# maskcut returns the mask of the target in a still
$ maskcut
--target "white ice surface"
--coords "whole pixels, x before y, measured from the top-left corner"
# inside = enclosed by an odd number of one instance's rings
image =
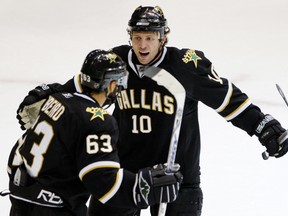
[[[160,5],[164,11],[171,29],[168,45],[202,50],[213,63],[219,75],[228,78],[249,95],[254,104],[258,104],[265,113],[270,113],[280,121],[284,127],[288,129],[288,109],[275,88],[275,83],[279,84],[288,96],[288,67],[287,63],[288,55],[288,0],[241,0],[205,0],[201,1],[189,0],[142,0],[127,0],[123,1],[111,0],[101,1],[89,0],[81,1],[71,0],[51,1],[21,0],[0,0],[0,7],[0,96],[1,100],[0,109],[1,116],[0,127],[1,150],[0,165],[0,190],[8,188],[8,178],[6,172],[6,167],[9,151],[22,132],[19,127],[15,116],[18,105],[30,89],[43,82],[65,82],[78,72],[87,53],[96,48],[107,49],[114,46],[129,43],[126,32],[127,22],[134,9],[139,5]],[[219,116],[211,109],[200,104],[200,119],[202,138],[202,148],[201,161],[204,198],[203,216],[219,215],[224,216],[280,216],[287,215],[288,197],[288,156],[278,159],[262,160],[261,154],[264,149],[254,137],[250,138],[246,133],[234,127]],[[10,205],[8,197],[0,198],[1,215],[8,215]],[[145,210],[142,215],[150,215]]]

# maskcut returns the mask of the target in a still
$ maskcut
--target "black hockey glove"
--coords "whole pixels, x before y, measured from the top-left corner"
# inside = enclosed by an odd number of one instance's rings
[[[30,91],[19,106],[16,117],[17,118],[21,128],[23,130],[29,129],[32,126],[36,119],[39,113],[41,107],[45,99],[50,95],[56,92],[57,87],[62,85],[55,83],[53,84],[48,84],[50,85],[43,84]]]
[[[256,128],[255,129],[255,134],[258,138],[262,145],[266,147],[267,150],[266,150],[269,155],[269,156],[273,156],[277,158],[281,157],[287,153],[288,149],[288,135],[287,131],[285,131],[284,127],[283,129],[279,122],[270,115],[265,115],[257,124]]]
[[[161,164],[155,166],[152,168],[145,168],[138,171],[138,175],[137,173],[134,188],[134,201],[136,205],[140,208],[146,208],[150,205],[154,205],[154,204],[163,202],[168,203],[174,201],[177,197],[179,190],[183,177],[179,170],[180,167],[177,163],[171,173],[166,173],[166,167]]]

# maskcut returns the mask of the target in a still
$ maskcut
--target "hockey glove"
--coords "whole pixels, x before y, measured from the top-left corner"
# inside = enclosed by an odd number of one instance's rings
[[[288,135],[287,131],[285,131],[284,127],[283,129],[279,122],[270,115],[265,115],[257,124],[255,131],[255,134],[258,138],[261,144],[266,147],[267,150],[266,150],[269,155],[269,156],[273,156],[277,158],[281,157],[287,153],[288,149]]]
[[[35,89],[31,90],[28,94],[24,99],[17,110],[17,114],[16,118],[17,118],[19,123],[22,130],[28,129],[32,126],[36,119],[39,113],[41,107],[44,101],[43,99],[45,99],[50,95],[56,92],[55,89],[61,84],[56,83],[54,84],[48,84],[50,85],[42,84],[41,86],[37,86]]]
[[[45,99],[43,99],[30,105],[26,105],[21,111],[17,112],[17,118],[22,130],[29,129],[32,127],[38,116],[42,105],[44,103]]]
[[[163,202],[168,203],[174,201],[177,197],[179,190],[183,177],[179,170],[180,167],[177,163],[171,173],[166,173],[166,167],[161,164],[155,166],[152,168],[146,168],[139,170],[137,174],[136,173],[136,178],[134,188],[134,201],[136,205],[140,208],[146,208],[150,205],[152,205]]]

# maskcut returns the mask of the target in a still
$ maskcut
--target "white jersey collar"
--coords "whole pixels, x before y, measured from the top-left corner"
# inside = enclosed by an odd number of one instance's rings
[[[138,76],[141,78],[144,76],[144,71],[149,67],[157,67],[163,60],[167,52],[167,48],[165,47],[163,47],[163,51],[160,58],[152,65],[150,66],[151,65],[147,66],[144,66],[140,64],[134,64],[132,60],[132,52],[133,54],[132,48],[129,50],[128,55],[128,63],[129,65],[132,69],[137,75]]]

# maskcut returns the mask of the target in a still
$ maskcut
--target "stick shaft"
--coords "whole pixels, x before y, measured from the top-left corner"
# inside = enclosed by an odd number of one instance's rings
[[[276,86],[276,87],[279,93],[283,99],[287,106],[288,108],[288,103],[286,97],[281,88],[277,83]],[[269,153],[266,151],[265,150],[262,154],[262,158],[265,160],[268,160],[269,158]],[[283,141],[282,142],[282,137],[287,136],[287,131],[281,135],[278,139],[278,142],[280,145],[281,148],[281,145]]]
[[[173,166],[175,161],[179,135],[184,107],[185,102],[186,92],[184,88],[180,82],[172,75],[167,71],[163,69],[155,67],[149,67],[145,72],[145,76],[149,77],[157,82],[157,84],[165,87],[174,97],[176,101],[177,107],[174,120],[172,133],[171,136],[169,150],[167,158],[167,172],[172,172]],[[160,203],[158,212],[158,216],[165,216],[167,205],[167,203]]]

